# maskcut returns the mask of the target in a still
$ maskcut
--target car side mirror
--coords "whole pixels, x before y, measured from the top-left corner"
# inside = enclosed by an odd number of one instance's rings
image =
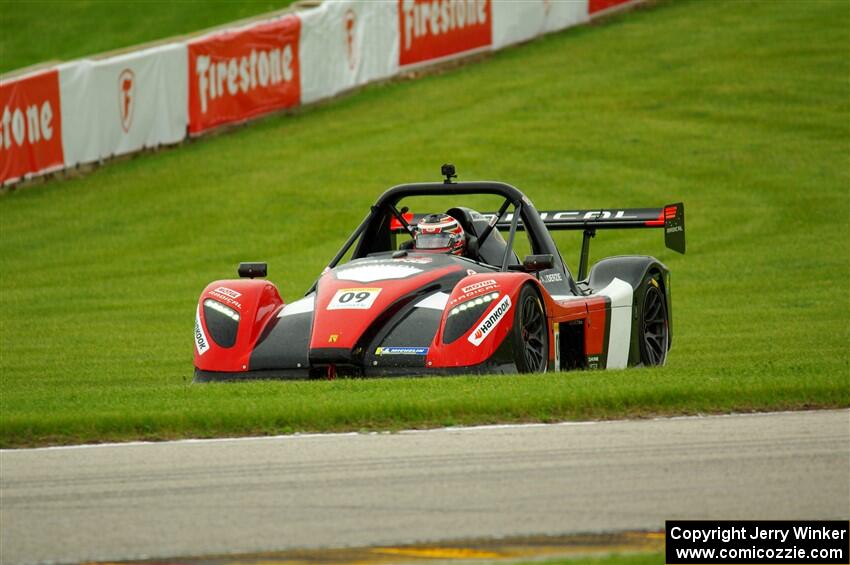
[[[530,273],[533,272],[537,272],[553,268],[554,260],[552,254],[537,254],[535,255],[530,255],[526,256],[523,262],[523,270]]]
[[[267,264],[263,262],[243,262],[239,264],[238,271],[239,278],[246,278],[267,277]]]

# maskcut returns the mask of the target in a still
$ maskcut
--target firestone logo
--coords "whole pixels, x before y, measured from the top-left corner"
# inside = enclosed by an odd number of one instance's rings
[[[404,29],[404,49],[410,50],[413,40],[429,35],[436,36],[487,22],[487,0],[440,0],[418,3],[414,0],[403,0]]]
[[[357,67],[356,35],[355,37],[356,23],[356,14],[353,9],[348,9],[344,16],[344,20],[346,43],[346,52],[349,69],[353,70]]]
[[[13,142],[18,146],[37,143],[42,139],[49,141],[53,136],[53,110],[49,100],[40,105],[34,103],[24,108],[5,106],[3,110],[0,122],[0,145],[4,149],[9,149]]]
[[[210,34],[188,42],[189,102],[189,133],[193,135],[224,124],[240,122],[266,113],[299,105],[301,94],[299,60],[298,56],[301,20],[294,13],[285,16],[235,30]]]
[[[466,51],[491,45],[492,39],[491,0],[399,0],[399,21],[401,36],[400,64],[405,65],[437,59]]]
[[[134,72],[129,68],[124,70],[119,74],[118,83],[119,109],[122,127],[125,133],[128,133],[132,123],[133,113],[135,106],[135,86],[136,84]]]
[[[58,71],[54,70],[0,82],[0,183],[10,179],[20,178],[26,174],[62,164],[64,160],[62,141]]]
[[[283,82],[289,82],[294,78],[292,45],[288,44],[280,48],[265,50],[251,50],[249,54],[239,57],[225,58],[214,62],[209,56],[201,55],[196,58],[196,71],[202,114],[208,111],[208,100],[214,100],[221,97],[235,97],[241,92],[246,94],[259,88],[263,89],[277,85]]]

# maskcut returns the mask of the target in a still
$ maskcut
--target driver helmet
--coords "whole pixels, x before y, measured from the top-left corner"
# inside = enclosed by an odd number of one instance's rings
[[[464,231],[459,222],[449,214],[431,214],[421,219],[417,224],[414,247],[421,251],[450,253],[457,255],[462,255],[464,251],[466,242]]]

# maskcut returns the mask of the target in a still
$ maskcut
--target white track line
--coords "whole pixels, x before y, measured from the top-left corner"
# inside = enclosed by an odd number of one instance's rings
[[[14,449],[0,449],[0,454],[35,451],[144,446],[174,444],[197,444],[267,440],[294,440],[320,438],[361,437],[381,435],[427,434],[453,432],[471,432],[504,429],[514,429],[548,427],[583,426],[617,424],[632,422],[667,421],[672,420],[692,420],[739,417],[754,417],[821,412],[847,412],[850,416],[850,409],[832,409],[828,410],[814,410],[712,414],[677,416],[661,416],[656,418],[579,421],[569,421],[550,423],[533,423],[497,424],[419,429],[411,429],[396,431],[350,432],[313,433],[298,433],[278,435],[225,437],[221,438],[202,438],[161,441],[136,441],[67,445]]]

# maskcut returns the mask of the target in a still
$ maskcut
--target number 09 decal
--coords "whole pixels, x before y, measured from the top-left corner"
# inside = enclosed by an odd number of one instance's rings
[[[380,288],[348,288],[338,290],[331,300],[327,308],[328,310],[345,309],[367,309],[371,308],[382,289]]]

